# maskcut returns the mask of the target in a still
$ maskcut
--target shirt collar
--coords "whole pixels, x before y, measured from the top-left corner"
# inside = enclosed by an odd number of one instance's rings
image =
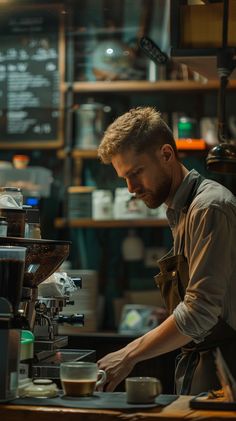
[[[193,186],[198,178],[202,177],[201,176],[196,170],[191,170],[185,177],[180,185],[177,190],[174,196],[171,204],[169,208],[167,209],[172,209],[176,211],[180,211],[184,209],[188,202],[189,197],[192,191]]]

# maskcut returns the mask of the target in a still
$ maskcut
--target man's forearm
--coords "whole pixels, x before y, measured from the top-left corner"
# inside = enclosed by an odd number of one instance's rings
[[[130,343],[125,347],[119,350],[106,355],[98,361],[99,368],[105,370],[107,375],[106,391],[110,392],[114,390],[119,383],[131,372],[136,363],[171,351],[184,345],[191,341],[191,338],[182,334],[177,328],[173,315],[170,315],[161,325],[139,338],[138,338]]]
[[[192,339],[191,337],[183,335],[178,329],[176,325],[175,320],[173,315],[171,315],[160,325],[146,334],[127,345],[126,350],[126,354],[128,358],[134,360],[135,364],[139,362],[150,358],[155,357],[179,348],[189,343]]]

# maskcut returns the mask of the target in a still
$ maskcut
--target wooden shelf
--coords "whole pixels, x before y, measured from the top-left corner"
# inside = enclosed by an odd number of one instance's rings
[[[188,92],[217,90],[219,87],[219,82],[216,78],[216,80],[208,80],[207,82],[185,81],[180,80],[178,81],[168,81],[170,80],[152,82],[146,81],[111,81],[79,82],[75,82],[71,84],[67,83],[62,83],[62,89],[64,92],[71,88],[73,92],[84,93],[115,93],[138,92],[147,92],[149,93],[161,91],[173,93],[174,92]],[[229,82],[228,89],[236,89],[236,79]]]
[[[82,219],[75,219],[57,218],[54,223],[55,227],[59,229],[66,228],[117,228],[128,227],[126,228],[135,227],[167,227],[168,223],[167,219],[157,219],[153,218],[143,219],[116,220],[95,220],[87,218]]]
[[[176,144],[177,144],[177,148],[181,154],[183,152],[194,154],[193,153],[201,151],[205,151],[207,148],[205,141],[202,139],[177,139]],[[69,156],[75,159],[97,159],[97,150],[95,149],[91,150],[81,149],[74,149],[70,152],[62,149],[57,151],[57,157],[60,159],[64,159],[68,156]]]
[[[72,158],[79,159],[96,159],[97,157],[97,150],[95,149],[91,150],[79,149],[74,149],[71,151],[70,152],[62,149],[57,151],[57,157],[60,159],[65,159],[67,156],[71,156]]]
[[[176,144],[178,151],[199,151],[206,150],[207,146],[207,145],[204,139],[198,139],[187,138],[183,139],[176,139]]]

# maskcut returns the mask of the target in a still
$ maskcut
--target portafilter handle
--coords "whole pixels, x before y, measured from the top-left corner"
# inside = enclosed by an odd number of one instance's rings
[[[79,327],[84,326],[84,314],[73,314],[71,315],[58,315],[60,316],[56,317],[56,321],[60,324],[66,324],[75,325]]]
[[[74,300],[68,300],[70,299],[66,300],[66,305],[74,305],[75,304]]]
[[[77,289],[81,289],[82,287],[82,278],[80,277],[73,277],[71,278],[75,285],[76,285]]]

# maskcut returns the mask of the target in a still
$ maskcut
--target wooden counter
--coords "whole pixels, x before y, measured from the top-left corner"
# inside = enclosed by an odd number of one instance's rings
[[[56,421],[112,421],[116,420],[139,421],[165,420],[163,421],[172,420],[172,421],[185,419],[190,420],[205,420],[203,421],[212,420],[221,420],[236,419],[236,411],[213,411],[193,410],[189,408],[190,396],[182,396],[168,406],[163,408],[157,407],[153,409],[136,411],[132,410],[127,411],[123,410],[82,409],[56,407],[34,406],[21,406],[0,404],[0,417],[1,421],[52,421],[53,419]]]

